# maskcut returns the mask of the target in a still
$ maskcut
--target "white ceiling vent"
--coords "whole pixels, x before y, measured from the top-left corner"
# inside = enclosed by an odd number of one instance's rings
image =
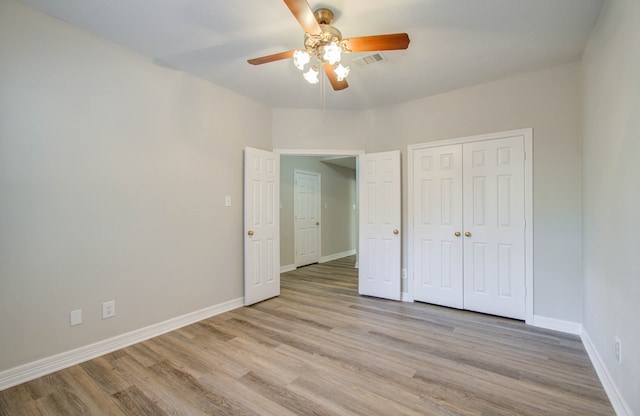
[[[357,67],[362,68],[388,61],[380,52],[377,52],[372,54],[359,58],[353,61],[353,62]]]

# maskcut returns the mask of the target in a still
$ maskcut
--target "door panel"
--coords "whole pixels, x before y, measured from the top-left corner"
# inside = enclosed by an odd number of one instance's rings
[[[359,294],[397,300],[401,299],[401,278],[400,249],[401,239],[399,231],[401,227],[401,219],[400,200],[401,196],[400,179],[400,155],[399,151],[361,155],[359,160],[360,164],[359,197],[361,209],[360,213],[359,264]]]
[[[244,304],[249,305],[279,295],[280,291],[279,262],[279,168],[279,156],[274,153],[246,147],[244,153]]]
[[[298,267],[318,262],[320,257],[320,174],[313,172],[306,172],[299,170],[294,170],[294,177],[295,198],[294,207],[295,237],[296,252],[295,253],[295,265]]]
[[[456,236],[456,232],[462,232],[462,145],[453,145],[421,149],[414,152],[414,165],[413,179],[414,198],[413,247],[419,251],[414,258],[414,299],[451,307],[463,308],[463,300],[462,251],[463,243],[461,236]]]
[[[507,138],[463,144],[463,182],[472,185],[464,188],[464,229],[466,233],[464,239],[464,305],[465,309],[520,319],[525,319],[525,277],[524,190],[524,137]]]

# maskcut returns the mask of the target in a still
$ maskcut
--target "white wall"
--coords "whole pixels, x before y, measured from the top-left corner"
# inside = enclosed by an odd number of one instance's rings
[[[11,0],[2,0],[0,6],[0,335],[0,371],[243,296],[242,295],[242,148],[246,145],[271,148],[271,109],[196,78],[154,64],[148,59]],[[117,316],[109,320],[100,320],[101,302],[115,299]],[[69,311],[82,308],[84,324],[69,327]],[[224,207],[224,195],[232,195],[234,206]]]
[[[320,173],[321,179],[321,256],[325,257],[355,250],[357,246],[357,239],[356,232],[357,218],[356,211],[352,208],[356,203],[355,170],[321,162],[322,156],[287,156],[283,155],[280,162],[281,174],[280,200],[282,205],[280,212],[280,266],[290,266],[295,264],[294,227],[294,170],[298,169]]]
[[[640,324],[637,320],[640,316],[640,209],[640,3],[636,0],[606,1],[584,55],[584,140],[583,257],[585,297],[584,304],[584,327],[609,375],[626,402],[627,410],[640,416]],[[623,363],[618,365],[614,352],[614,339],[617,335],[621,341]]]

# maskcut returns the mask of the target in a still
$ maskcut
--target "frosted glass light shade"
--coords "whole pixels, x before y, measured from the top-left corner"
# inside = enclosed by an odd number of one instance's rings
[[[339,64],[335,69],[336,76],[338,81],[342,81],[348,76],[350,69],[347,65],[346,67],[341,64]]]
[[[296,50],[295,52],[294,50],[293,60],[294,64],[299,70],[303,70],[305,65],[310,62],[310,56],[306,51],[302,51]]]
[[[332,42],[324,46],[324,50],[323,59],[324,61],[329,63],[329,64],[333,65],[338,62],[340,62],[341,56],[341,49],[336,42]]]
[[[319,82],[318,74],[318,70],[316,66],[312,66],[308,71],[303,74],[305,80],[311,84],[315,84]]]

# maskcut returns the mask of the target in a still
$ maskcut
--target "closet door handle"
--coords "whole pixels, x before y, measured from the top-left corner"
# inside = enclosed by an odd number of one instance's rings
[[[250,230],[247,232],[248,236],[253,236],[254,234],[255,233],[251,230]]]
[[[467,237],[471,237],[472,233],[471,235],[471,232],[467,231],[466,233],[465,231],[465,236]]]
[[[453,234],[457,237],[460,237],[461,236],[461,232],[459,231],[457,231]]]
[[[393,232],[393,234],[397,235],[398,233],[399,235],[399,230],[398,229],[394,229]]]

